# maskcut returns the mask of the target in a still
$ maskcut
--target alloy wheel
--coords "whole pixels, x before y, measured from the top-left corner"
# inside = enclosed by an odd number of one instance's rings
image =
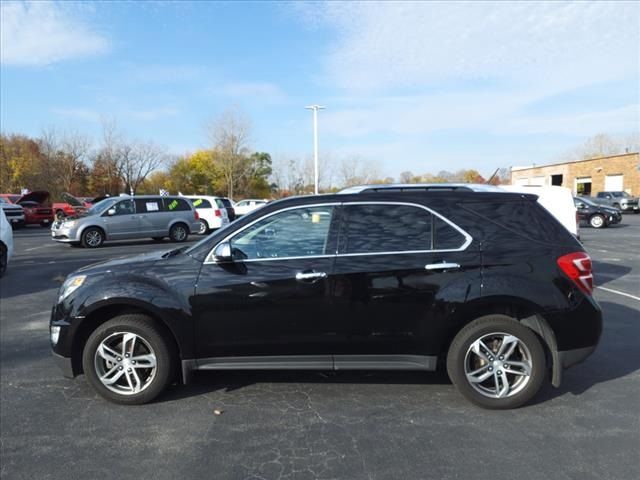
[[[464,361],[464,367],[467,380],[474,390],[489,398],[507,398],[515,395],[524,389],[530,380],[532,372],[532,356],[527,346],[517,337],[511,334],[497,332],[484,335],[473,342],[467,350]]]
[[[182,241],[186,238],[187,234],[186,229],[179,225],[175,227],[174,228],[173,238],[177,241]]]
[[[86,244],[90,246],[91,247],[96,247],[100,245],[102,241],[102,236],[100,232],[96,230],[92,230],[88,232],[87,231],[85,238]]]
[[[122,395],[133,395],[144,391],[152,382],[156,374],[157,368],[156,354],[148,342],[142,337],[131,332],[117,332],[110,335],[101,342],[95,352],[94,361],[95,370],[99,379],[106,388],[115,393]]]

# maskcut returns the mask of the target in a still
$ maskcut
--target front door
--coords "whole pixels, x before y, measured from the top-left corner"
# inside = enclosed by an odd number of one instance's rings
[[[129,238],[133,238],[138,236],[140,227],[139,218],[135,211],[134,200],[128,199],[116,203],[103,214],[103,219],[108,239]],[[111,210],[115,210],[114,215],[108,215]]]
[[[217,263],[210,258],[204,263],[197,284],[196,292],[192,306],[196,320],[196,336],[197,354],[201,362],[214,361],[223,357],[260,357],[267,365],[269,361],[297,362],[297,368],[331,368],[331,354],[337,344],[344,343],[347,331],[331,314],[331,293],[330,286],[336,247],[337,205],[329,205],[296,207],[273,213],[247,226],[229,238],[233,261]],[[289,357],[278,360],[274,357]]]
[[[348,352],[345,356],[336,356],[335,363],[336,368],[366,367],[368,361],[375,364],[395,360],[399,361],[398,368],[412,368],[412,362],[422,363],[421,357],[432,356],[452,328],[447,321],[470,292],[470,288],[479,288],[480,263],[478,252],[472,252],[472,240],[467,234],[421,205],[389,203],[344,204],[338,254],[334,270],[335,291],[334,304],[336,315],[351,325]],[[423,368],[433,368],[432,363],[424,363]],[[475,270],[478,282],[472,281]]]

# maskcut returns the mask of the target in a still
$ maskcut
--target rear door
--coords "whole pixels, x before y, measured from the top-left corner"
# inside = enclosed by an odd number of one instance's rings
[[[161,198],[143,198],[139,199],[135,199],[136,212],[139,218],[140,226],[140,236],[157,236],[164,233],[163,223],[164,224],[162,209],[163,210]]]
[[[398,368],[411,368],[412,363],[423,361],[406,356],[422,356],[437,353],[439,346],[450,330],[447,319],[464,300],[472,287],[472,277],[478,279],[474,288],[479,288],[480,259],[478,254],[467,250],[472,241],[468,234],[422,205],[402,203],[357,202],[344,204],[338,251],[334,271],[334,313],[340,321],[350,325],[350,338],[344,355],[335,356],[335,368],[362,368],[371,363],[399,361]]]

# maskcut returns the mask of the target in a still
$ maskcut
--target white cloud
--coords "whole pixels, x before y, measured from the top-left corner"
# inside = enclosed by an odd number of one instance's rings
[[[0,56],[3,65],[29,66],[43,66],[66,60],[91,56],[108,52],[110,45],[106,38],[93,30],[79,17],[71,4],[62,4],[50,2],[19,2],[3,1],[1,5],[1,39]]]
[[[337,32],[338,37],[325,60],[327,78],[336,85],[347,89],[374,91],[397,87],[412,88],[454,81],[480,80],[501,82],[507,80],[527,83],[544,82],[555,90],[638,74],[640,35],[640,4],[635,2],[492,2],[326,2],[306,18],[320,18]]]

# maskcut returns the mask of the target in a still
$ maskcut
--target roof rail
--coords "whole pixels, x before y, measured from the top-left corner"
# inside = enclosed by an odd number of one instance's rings
[[[346,188],[338,192],[340,194],[350,194],[367,193],[386,192],[429,191],[462,191],[485,192],[505,192],[497,186],[484,184],[445,183],[434,183],[432,184],[380,184],[355,186]]]

